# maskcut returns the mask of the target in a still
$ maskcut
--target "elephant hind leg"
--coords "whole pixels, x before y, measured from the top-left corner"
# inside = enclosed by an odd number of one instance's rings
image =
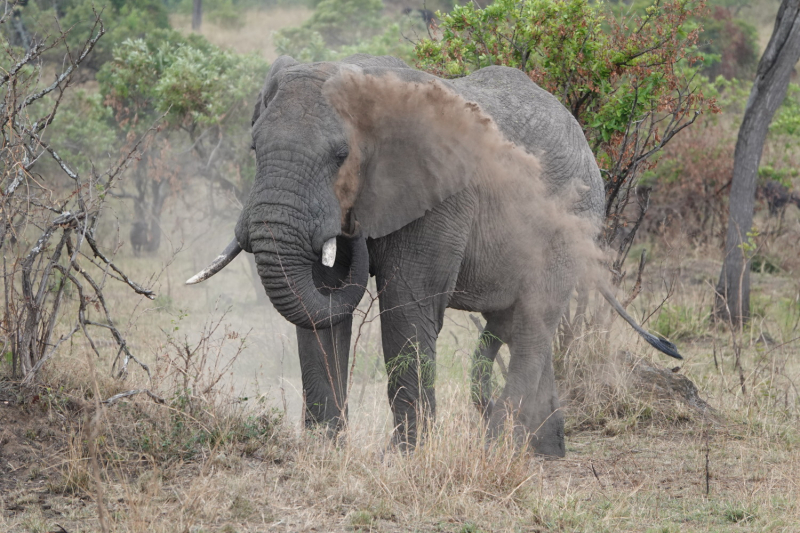
[[[552,360],[552,341],[558,321],[551,318],[559,313],[525,312],[517,310],[514,317],[513,333],[508,340],[511,356],[505,388],[490,416],[490,431],[495,437],[506,430],[513,430],[514,440],[521,444],[528,442],[538,454],[563,457],[565,453],[564,434],[564,417],[560,407]]]
[[[492,397],[493,387],[492,383],[493,367],[498,353],[509,333],[509,324],[512,317],[511,313],[505,312],[482,314],[487,321],[479,336],[478,345],[473,353],[471,376],[471,394],[473,403],[487,422],[489,422],[495,403]],[[473,319],[478,323],[477,319]]]

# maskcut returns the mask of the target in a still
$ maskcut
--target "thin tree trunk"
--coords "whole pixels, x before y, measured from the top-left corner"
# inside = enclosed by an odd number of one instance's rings
[[[743,121],[738,134],[729,204],[730,208],[723,266],[716,290],[715,315],[739,325],[749,318],[749,294],[750,290],[749,259],[741,247],[752,227],[758,169],[768,128],[777,109],[784,100],[791,74],[800,57],[800,0],[783,0],[778,12],[772,36],[758,66],[757,75],[746,106]]]
[[[192,25],[192,30],[199,32],[201,27],[202,21],[202,0],[193,0]]]

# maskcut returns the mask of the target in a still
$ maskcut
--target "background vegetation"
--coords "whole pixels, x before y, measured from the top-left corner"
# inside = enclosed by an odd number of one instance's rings
[[[20,82],[1,84],[6,103],[48,87],[97,33],[93,8],[99,10],[106,30],[69,79],[28,107],[25,128],[56,110],[32,146],[50,146],[82,180],[78,185],[51,155],[35,159],[16,192],[9,193],[22,145],[3,144],[3,313],[0,362],[0,531],[264,531],[679,531],[791,531],[800,520],[798,446],[800,289],[798,280],[800,132],[800,89],[796,77],[772,125],[762,161],[759,212],[745,252],[753,259],[752,321],[743,329],[732,329],[711,319],[715,280],[720,268],[735,140],[758,59],[771,33],[777,0],[693,2],[534,0],[465,3],[356,0],[206,0],[200,33],[188,30],[191,1],[143,0],[30,2],[10,8],[1,29],[8,44],[0,68]],[[334,443],[298,429],[302,399],[293,329],[269,307],[251,265],[242,260],[205,285],[186,289],[181,283],[225,245],[254,171],[249,134],[251,107],[271,61],[281,52],[305,61],[332,60],[357,52],[394,55],[443,77],[461,76],[490,63],[519,67],[563,101],[583,127],[608,183],[606,241],[615,252],[610,265],[621,295],[640,321],[679,344],[687,362],[673,370],[586,294],[576,300],[557,340],[557,368],[566,411],[568,458],[558,462],[512,453],[510,442],[484,448],[477,415],[469,404],[469,360],[479,332],[468,315],[449,311],[438,349],[440,419],[428,444],[409,457],[385,452],[390,426],[378,329],[371,314],[360,324],[354,355],[347,443]],[[63,256],[29,264],[51,337],[35,336],[43,347],[59,346],[24,383],[14,339],[26,316],[22,268],[43,232],[52,225],[57,238],[44,249],[50,258],[61,241]],[[92,235],[108,263],[91,251],[65,253],[82,226],[56,225],[57,217],[83,202],[94,217]],[[102,297],[65,279],[73,259],[101,288]],[[101,169],[114,169],[122,158],[128,170],[106,188]],[[39,42],[54,43],[17,71],[13,68]],[[123,345],[138,362],[121,372]],[[786,201],[778,206],[769,190],[784,190]],[[432,28],[423,10],[439,10]]]

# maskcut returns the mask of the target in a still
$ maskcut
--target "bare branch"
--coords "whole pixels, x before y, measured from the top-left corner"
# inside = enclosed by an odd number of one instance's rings
[[[93,237],[87,234],[87,241],[89,244],[96,257],[100,258],[105,263],[121,277],[123,281],[127,284],[137,293],[143,295],[152,301],[156,296],[154,291],[144,288],[131,280],[120,270],[103,254]]]
[[[96,14],[95,22],[91,33],[97,32],[94,37],[87,41],[80,55],[65,71],[60,74],[52,84],[44,89],[29,96],[20,105],[17,110],[18,111],[36,101],[60,87],[62,83],[69,80],[73,72],[85,59],[92,50],[101,37],[105,34],[105,29],[98,14]]]
[[[122,399],[131,397],[139,394],[144,393],[157,403],[162,404],[166,404],[166,401],[162,398],[148,389],[135,389],[124,392],[115,395],[103,401],[102,403],[108,405],[113,405],[118,401]]]

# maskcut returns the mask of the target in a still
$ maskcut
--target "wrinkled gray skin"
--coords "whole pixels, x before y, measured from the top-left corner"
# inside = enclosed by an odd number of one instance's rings
[[[542,264],[528,269],[518,259],[525,244],[515,237],[519,222],[503,206],[518,194],[513,190],[488,190],[471,182],[439,201],[415,193],[427,186],[417,169],[425,166],[426,149],[399,131],[391,143],[393,192],[374,184],[372,192],[380,201],[358,201],[345,217],[332,185],[350,153],[345,123],[322,94],[323,85],[343,69],[339,63],[299,64],[284,55],[272,66],[253,115],[253,139],[257,162],[256,180],[236,228],[236,239],[243,249],[254,254],[265,290],[278,311],[297,326],[307,425],[325,424],[335,433],[346,417],[345,397],[353,309],[363,294],[368,272],[376,277],[380,298],[382,345],[389,378],[388,393],[396,426],[394,440],[402,446],[415,444],[421,422],[435,416],[434,374],[435,346],[447,307],[482,313],[487,322],[472,374],[477,386],[474,397],[495,435],[512,419],[517,440],[529,439],[537,453],[564,456],[564,433],[552,362],[552,340],[576,281],[576,268],[555,237],[548,248],[535,251]],[[579,125],[555,98],[530,81],[521,71],[504,67],[488,67],[466,77],[442,83],[489,114],[507,139],[539,158],[550,195],[566,195],[580,183],[582,194],[572,202],[574,213],[597,222],[602,216],[603,192],[599,171]],[[343,61],[377,77],[392,74],[414,83],[436,78],[414,70],[395,58],[357,55]],[[504,342],[511,352],[507,383],[497,402],[489,400],[490,366]],[[334,268],[324,267],[319,260],[324,241],[337,236],[338,252]],[[364,183],[384,183],[370,173],[382,162],[367,160],[361,166]],[[403,162],[417,166],[415,172],[403,173]],[[367,157],[385,157],[379,149]]]

